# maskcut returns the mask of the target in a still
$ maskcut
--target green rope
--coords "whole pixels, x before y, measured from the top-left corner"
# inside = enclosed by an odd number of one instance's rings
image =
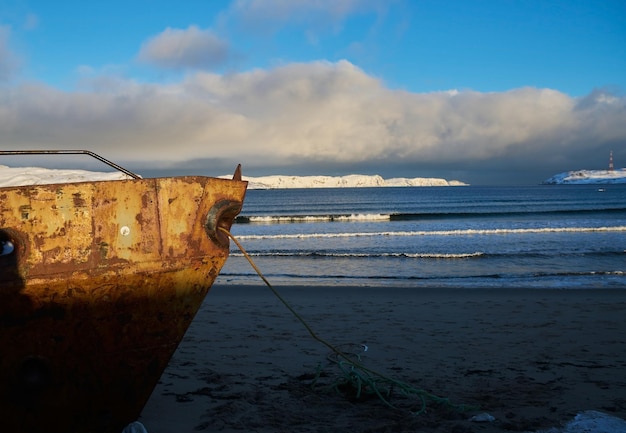
[[[410,385],[382,374],[363,365],[358,354],[351,356],[317,335],[314,331],[295,309],[285,300],[266,278],[237,239],[226,228],[218,227],[235,243],[254,270],[273,293],[307,330],[311,337],[331,350],[331,356],[336,357],[332,361],[336,363],[344,375],[344,380],[340,383],[335,383],[334,387],[338,392],[341,385],[348,385],[356,389],[356,399],[360,398],[365,393],[374,394],[385,404],[391,408],[399,409],[389,401],[393,389],[397,388],[401,394],[407,397],[418,397],[420,401],[420,409],[411,413],[418,415],[425,412],[428,401],[444,405],[460,411],[464,411],[477,408],[453,404],[446,398],[439,397],[424,390],[415,388]],[[321,375],[323,369],[319,368],[313,383],[314,384]]]

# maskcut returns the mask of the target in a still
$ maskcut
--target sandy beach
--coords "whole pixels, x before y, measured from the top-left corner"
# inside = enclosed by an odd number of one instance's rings
[[[468,432],[536,431],[560,427],[581,411],[595,410],[626,420],[626,290],[559,290],[465,290],[414,288],[318,287],[276,287],[319,337],[351,354],[359,355],[363,365],[414,390],[422,390],[447,400],[450,404],[427,399],[424,412],[419,395],[403,395],[398,384],[391,388],[387,405],[365,387],[357,400],[355,386],[346,385],[346,375],[330,357],[330,349],[314,339],[307,330],[266,286],[217,286],[213,287],[139,419],[150,433],[221,432]],[[470,421],[471,416],[487,413],[495,419],[489,422]],[[471,408],[461,412],[459,405]]]

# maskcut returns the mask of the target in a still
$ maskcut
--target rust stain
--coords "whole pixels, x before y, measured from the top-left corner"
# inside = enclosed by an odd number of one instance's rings
[[[73,203],[75,207],[82,207],[86,206],[86,202],[84,198],[82,196],[80,192],[78,192],[72,194],[73,199]]]

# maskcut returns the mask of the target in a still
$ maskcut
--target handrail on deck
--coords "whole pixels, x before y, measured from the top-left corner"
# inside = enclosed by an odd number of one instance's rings
[[[131,177],[137,179],[142,177],[122,167],[117,164],[112,162],[93,152],[86,150],[28,150],[10,151],[6,151],[0,150],[0,156],[5,155],[27,155],[40,154],[38,155],[47,154],[82,154],[90,156]]]

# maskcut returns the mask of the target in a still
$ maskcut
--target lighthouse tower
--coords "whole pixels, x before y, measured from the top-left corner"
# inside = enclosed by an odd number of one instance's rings
[[[612,150],[610,151],[609,164],[608,171],[610,172],[614,171],[613,154]]]

